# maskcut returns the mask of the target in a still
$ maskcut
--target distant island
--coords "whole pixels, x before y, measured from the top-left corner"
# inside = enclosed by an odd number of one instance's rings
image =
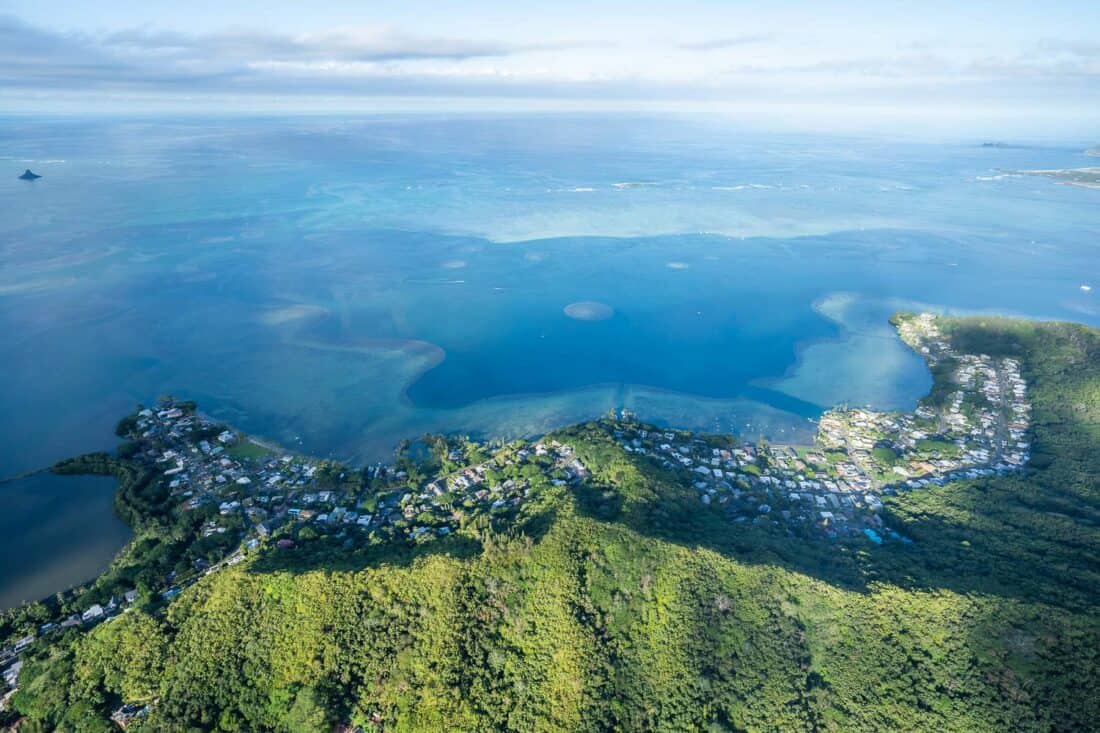
[[[116,510],[136,536],[99,579],[52,598],[5,613],[0,626],[0,668],[9,687],[3,722],[48,730],[194,730],[1083,730],[1100,720],[1100,409],[1100,331],[1082,325],[903,313],[891,319],[903,341],[924,358],[934,376],[931,391],[913,411],[884,412],[838,407],[823,415],[813,445],[780,445],[651,425],[621,411],[529,441],[474,441],[460,435],[431,435],[399,447],[391,464],[360,468],[283,451],[202,415],[194,403],[167,398],[121,419],[119,449],[61,461],[53,471],[117,476]]]
[[[1085,154],[1091,156],[1096,157],[1100,157],[1100,146],[1096,146],[1085,151]]]
[[[1003,172],[1012,174],[1044,177],[1054,180],[1065,185],[1094,189],[1100,189],[1100,167],[1082,167],[1084,168],[1037,170],[1008,170]]]
[[[35,180],[41,178],[41,176],[32,172],[30,169],[27,169],[18,177],[22,180]]]

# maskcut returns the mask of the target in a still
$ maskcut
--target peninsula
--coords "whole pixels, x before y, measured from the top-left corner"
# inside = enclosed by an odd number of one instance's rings
[[[1100,717],[1100,583],[1100,331],[1070,324],[899,314],[892,320],[902,340],[924,357],[935,378],[932,390],[913,411],[885,412],[839,407],[822,415],[814,445],[782,445],[652,426],[620,412],[530,441],[486,442],[439,434],[400,446],[392,463],[358,468],[277,450],[202,415],[193,403],[167,398],[120,420],[118,451],[77,457],[53,467],[58,473],[102,473],[119,477],[116,510],[134,528],[135,538],[101,577],[80,588],[8,613],[2,626],[7,716],[47,728],[158,730],[438,730],[899,729],[1082,729]]]

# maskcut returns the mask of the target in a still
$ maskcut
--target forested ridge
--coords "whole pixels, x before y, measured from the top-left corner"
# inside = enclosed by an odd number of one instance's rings
[[[559,431],[593,473],[582,486],[549,486],[510,523],[478,522],[428,545],[374,546],[349,552],[328,537],[302,538],[292,552],[266,546],[239,564],[202,579],[167,604],[154,597],[89,632],[68,631],[29,653],[12,704],[23,718],[20,730],[111,731],[110,712],[126,701],[149,705],[148,715],[132,720],[129,731],[327,731],[346,726],[392,731],[1090,730],[1100,721],[1100,331],[1077,325],[969,318],[940,320],[947,334],[968,350],[1021,358],[1033,406],[1033,464],[1020,474],[960,482],[884,498],[891,523],[915,542],[883,545],[808,539],[746,524],[734,525],[701,508],[696,494],[649,461],[622,451],[602,420]],[[115,571],[140,578],[146,545],[158,574],[180,537],[155,539],[158,531],[187,532],[157,519],[164,498],[152,476],[124,476],[118,508],[140,533]],[[125,461],[103,456],[101,471],[124,472]]]

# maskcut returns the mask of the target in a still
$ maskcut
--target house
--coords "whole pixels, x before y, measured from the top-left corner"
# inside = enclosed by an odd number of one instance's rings
[[[23,660],[18,660],[3,670],[3,678],[8,687],[13,689],[16,688],[19,674],[23,666]]]
[[[128,727],[131,722],[136,718],[142,717],[148,713],[148,706],[139,706],[136,704],[128,703],[115,710],[111,715],[111,720],[124,730]]]
[[[81,617],[83,622],[88,622],[100,618],[104,615],[104,608],[99,604],[94,604],[84,611]]]

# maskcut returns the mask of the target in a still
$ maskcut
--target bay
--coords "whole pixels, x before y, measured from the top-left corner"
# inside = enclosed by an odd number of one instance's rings
[[[885,320],[897,308],[984,312],[1100,323],[1094,275],[1100,268],[1097,192],[1002,172],[1082,166],[1088,141],[1039,141],[1014,147],[982,147],[977,140],[929,141],[768,135],[727,125],[664,119],[554,116],[513,117],[7,119],[0,127],[0,150],[13,175],[0,177],[0,477],[37,469],[70,455],[112,447],[118,417],[165,392],[197,400],[206,412],[296,450],[363,463],[385,459],[399,440],[429,431],[509,436],[536,434],[624,406],[657,423],[805,441],[819,412],[839,402],[890,409],[911,407],[930,383],[926,369],[895,337]],[[18,509],[26,496],[59,497],[93,529],[66,543],[41,543],[0,572],[0,593],[13,600],[82,580],[83,566],[64,577],[48,570],[96,554],[88,548],[122,545],[109,505],[95,494],[19,482],[0,492],[0,509],[31,531],[47,516]],[[599,303],[600,319],[570,317],[565,309],[575,303]],[[15,178],[27,166],[44,176],[30,183]]]

